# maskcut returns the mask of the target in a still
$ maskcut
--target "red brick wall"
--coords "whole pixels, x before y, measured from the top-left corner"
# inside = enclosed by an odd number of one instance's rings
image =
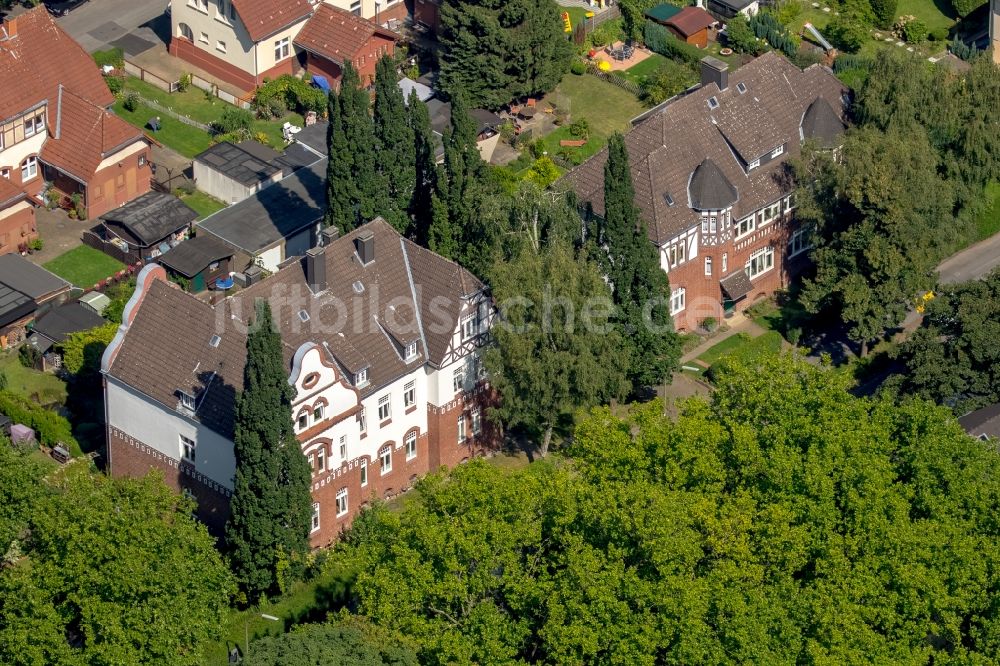
[[[671,290],[681,287],[686,289],[686,309],[674,316],[675,327],[681,331],[693,331],[708,316],[720,321],[724,318],[722,292],[719,282],[725,276],[744,266],[753,252],[769,245],[774,245],[774,268],[751,281],[755,289],[736,303],[735,310],[740,311],[777,290],[787,286],[790,276],[786,261],[790,215],[762,227],[738,242],[730,241],[713,247],[699,243],[698,256],[671,270],[668,275]],[[705,275],[705,256],[712,256],[712,275]],[[723,254],[727,254],[727,271],[723,274]],[[801,262],[796,261],[796,273]]]
[[[439,28],[439,5],[433,0],[414,0],[414,21],[425,26],[433,32],[437,32]]]
[[[373,16],[368,18],[379,25],[385,24],[389,21],[395,19],[401,21],[405,19],[410,13],[405,2],[398,2],[393,6],[379,11],[377,17]]]
[[[395,41],[375,34],[358,52],[352,61],[359,74],[362,85],[370,85],[374,80],[377,61],[381,56],[383,47],[389,55],[393,54]],[[384,22],[383,13],[379,14],[379,21]]]
[[[175,36],[170,41],[169,50],[171,54],[205,70],[215,76],[247,92],[255,89],[255,79],[253,75],[208,52],[201,49],[187,39]]]
[[[113,427],[109,427],[107,432],[109,473],[117,477],[142,477],[152,469],[161,471],[168,486],[177,491],[186,490],[193,495],[198,505],[198,516],[215,536],[222,537],[229,512],[229,492],[217,484],[195,472],[190,465],[170,458]]]
[[[86,191],[86,205],[88,217],[94,219],[107,212],[119,207],[145,193],[151,189],[152,172],[149,163],[149,147],[138,153],[122,158],[119,165],[115,164],[96,172],[88,184]],[[139,166],[140,157],[144,158],[144,166]]]
[[[26,209],[0,220],[0,254],[5,254],[11,252],[16,252],[21,244],[30,242],[38,237],[34,205]]]
[[[275,66],[259,74],[256,79],[256,85],[259,86],[264,84],[266,80],[272,80],[284,74],[294,74],[296,69],[295,65],[298,62],[296,57],[289,57],[276,64]]]
[[[331,86],[336,90],[339,90],[339,83],[341,79],[342,73],[340,66],[328,59],[317,56],[314,53],[306,52],[306,69],[311,74],[316,74],[326,77]]]

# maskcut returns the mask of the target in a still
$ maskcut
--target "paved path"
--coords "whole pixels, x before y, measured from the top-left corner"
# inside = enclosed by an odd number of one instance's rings
[[[766,332],[766,329],[740,313],[736,313],[732,319],[725,322],[730,328],[726,331],[713,336],[690,351],[685,354],[681,357],[681,364],[689,363],[709,349],[722,341],[740,333],[747,333],[752,337],[756,337]]]
[[[168,0],[91,0],[57,20],[60,26],[89,52],[104,49],[110,43],[132,33],[146,40],[160,41],[164,37],[169,37],[169,18],[164,15]],[[166,35],[157,36],[156,31],[163,32],[164,17],[166,20]]]
[[[996,234],[948,258],[938,266],[941,284],[950,284],[984,277],[1000,264],[1000,234]]]
[[[94,221],[81,221],[69,219],[66,211],[60,209],[48,210],[44,206],[36,208],[36,221],[40,237],[43,241],[43,250],[32,254],[28,258],[33,262],[40,265],[49,261],[69,250],[82,244],[81,237],[82,232],[94,226]]]

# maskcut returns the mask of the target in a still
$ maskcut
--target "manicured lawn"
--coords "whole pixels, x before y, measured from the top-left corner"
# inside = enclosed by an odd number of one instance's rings
[[[982,240],[994,235],[1000,231],[1000,182],[992,181],[985,187],[985,195],[989,204],[980,214],[976,220],[977,232],[977,236],[976,240]]]
[[[653,53],[650,57],[645,60],[622,72],[619,72],[623,77],[637,84],[641,84],[646,76],[653,74],[659,69],[673,65],[679,66],[671,60],[657,53]]]
[[[189,195],[181,195],[180,197],[184,202],[187,205],[199,214],[199,220],[204,218],[226,207],[226,204],[203,192],[196,191]]]
[[[897,16],[913,15],[923,22],[929,30],[942,29],[950,29],[957,19],[949,2],[945,1],[925,0],[899,0],[897,7]]]
[[[726,356],[734,354],[751,354],[764,351],[779,352],[784,341],[780,334],[775,331],[769,331],[757,337],[751,337],[745,333],[740,333],[726,339],[715,345],[699,356],[697,360],[706,366],[710,367]]]
[[[65,403],[66,397],[66,384],[54,374],[40,372],[33,369],[25,367],[20,363],[17,352],[9,352],[0,357],[0,371],[7,377],[7,389],[15,393],[46,406]]]
[[[113,108],[115,113],[131,124],[145,131],[156,140],[185,156],[191,158],[207,149],[211,144],[211,138],[208,133],[198,128],[188,125],[140,103],[134,112],[127,111],[123,106],[121,101],[116,101]],[[146,126],[149,119],[160,116],[161,129],[156,132],[150,132]]]
[[[88,288],[123,269],[124,264],[105,254],[88,246],[82,245],[66,252],[45,264],[44,268],[77,286]]]
[[[586,14],[590,10],[580,7],[563,7],[561,6],[557,8],[561,17],[562,12],[569,12],[572,27],[575,31],[577,25],[585,20]]]

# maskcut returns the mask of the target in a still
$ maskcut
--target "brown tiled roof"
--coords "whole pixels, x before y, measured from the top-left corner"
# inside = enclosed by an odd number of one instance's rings
[[[398,35],[352,13],[323,2],[317,8],[315,12],[294,40],[296,45],[339,64],[354,60],[372,37],[377,34],[390,39],[398,39]]]
[[[713,16],[703,9],[696,7],[690,6],[684,8],[665,22],[668,25],[673,27],[686,37],[689,37],[715,24],[716,20]]]
[[[0,208],[14,203],[19,200],[28,196],[24,191],[8,179],[0,177]]]
[[[791,189],[785,163],[801,151],[800,125],[807,108],[818,98],[824,99],[842,119],[846,117],[845,95],[849,92],[827,69],[816,64],[802,71],[775,52],[769,52],[730,74],[728,88],[721,92],[714,82],[674,102],[627,132],[626,140],[637,203],[648,226],[651,239],[661,245],[699,222],[699,215],[691,206],[688,188],[693,172],[708,158],[736,189],[739,197],[733,208],[734,221],[772,202]],[[604,213],[603,171],[607,155],[606,148],[562,179],[577,192],[580,202],[590,202],[598,216]],[[783,155],[746,173],[745,165],[784,144]],[[711,97],[718,104],[713,110],[708,103]]]
[[[63,88],[57,94],[56,101],[49,107],[51,132],[39,155],[42,161],[63,171],[84,182],[89,180],[102,160],[125,146],[143,138],[142,132],[107,110],[93,104],[75,93]]]
[[[312,10],[312,6],[308,0],[231,0],[237,13],[244,24],[252,40],[258,42],[282,29],[287,27],[308,16]]]
[[[301,263],[293,263],[264,280],[213,306],[157,280],[141,303],[110,368],[109,374],[173,409],[177,405],[176,391],[181,389],[200,400],[196,418],[226,437],[232,435],[232,408],[235,391],[241,389],[245,353],[245,325],[258,298],[268,299],[281,334],[286,365],[290,369],[294,352],[305,342],[316,342],[349,375],[369,367],[369,384],[358,388],[364,397],[426,363],[441,365],[467,299],[483,289],[484,285],[466,270],[400,236],[387,222],[377,219],[328,244],[324,252],[328,288],[315,296],[309,291]],[[367,232],[374,233],[375,261],[362,266],[355,251],[355,238]],[[398,341],[417,339],[419,354],[416,362],[404,363]],[[214,334],[222,338],[217,348],[208,344]],[[309,315],[306,322],[299,315],[303,311]]]
[[[8,118],[30,108],[47,99],[54,106],[60,84],[102,107],[111,105],[114,99],[93,59],[55,23],[44,7],[40,5],[16,18],[16,34],[6,37],[0,33],[0,120]]]

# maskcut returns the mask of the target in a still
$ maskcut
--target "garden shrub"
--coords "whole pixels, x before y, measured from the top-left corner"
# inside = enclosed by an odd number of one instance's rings
[[[827,27],[825,36],[837,48],[848,53],[856,53],[869,38],[867,31],[860,24],[837,16]]]
[[[577,138],[584,139],[588,139],[590,131],[589,122],[585,119],[580,119],[570,125],[569,130],[571,135]]]
[[[928,36],[930,40],[935,41],[941,42],[948,41],[948,36],[949,32],[947,28],[937,28],[928,32]]]
[[[125,109],[130,112],[135,112],[139,105],[140,101],[140,96],[135,90],[129,90],[124,93],[122,104]]]
[[[693,64],[698,63],[705,55],[703,51],[697,47],[677,39],[667,28],[651,21],[646,21],[644,33],[644,42],[649,49],[666,57],[676,60]]]
[[[920,43],[926,39],[928,33],[926,25],[918,19],[911,19],[902,26],[902,31],[905,41],[912,44]]]
[[[728,21],[726,29],[726,42],[729,47],[738,52],[755,56],[759,55],[766,50],[766,45],[758,39],[750,27],[746,18],[743,14],[739,14]]]
[[[621,19],[614,19],[605,22],[600,25],[587,36],[587,40],[592,47],[599,48],[611,44],[615,42],[624,40],[626,37]]]
[[[954,55],[962,60],[969,61],[975,58],[979,53],[979,51],[975,45],[970,46],[961,40],[956,36],[950,43],[948,49]]]
[[[660,68],[645,78],[641,86],[643,99],[653,105],[658,104],[681,92],[695,82],[697,78],[691,69],[687,66],[674,63],[669,63],[668,65]]]
[[[117,69],[123,68],[124,64],[124,54],[123,49],[117,47],[111,49],[94,52],[92,57],[99,68],[106,66],[111,66]]]
[[[254,118],[252,113],[248,110],[235,107],[228,107],[223,112],[219,118],[212,123],[212,127],[221,134],[229,134],[244,131],[249,132],[252,126]]]
[[[883,29],[891,29],[897,10],[898,0],[870,0],[871,10],[874,16],[876,26]]]
[[[10,391],[0,391],[0,412],[10,418],[13,423],[18,423],[28,426],[34,430],[39,441],[48,446],[54,446],[62,441],[74,455],[80,455],[81,451],[77,440],[73,437],[70,424],[68,420],[52,410],[46,409],[27,399]]]
[[[753,15],[748,23],[756,37],[763,39],[774,48],[781,51],[787,56],[792,57],[798,49],[798,44],[795,39],[779,21],[769,11],[762,11]]]
[[[964,18],[982,5],[986,4],[986,0],[951,0],[951,4],[958,16]]]
[[[317,88],[312,87],[309,82],[285,73],[273,80],[268,81],[256,91],[252,104],[255,113],[261,118],[281,118],[289,108],[303,115],[311,110],[321,114],[327,109],[327,94]]]
[[[586,70],[586,65],[582,62],[577,60],[572,63],[570,69],[571,73],[577,75],[581,75],[585,74]]]

